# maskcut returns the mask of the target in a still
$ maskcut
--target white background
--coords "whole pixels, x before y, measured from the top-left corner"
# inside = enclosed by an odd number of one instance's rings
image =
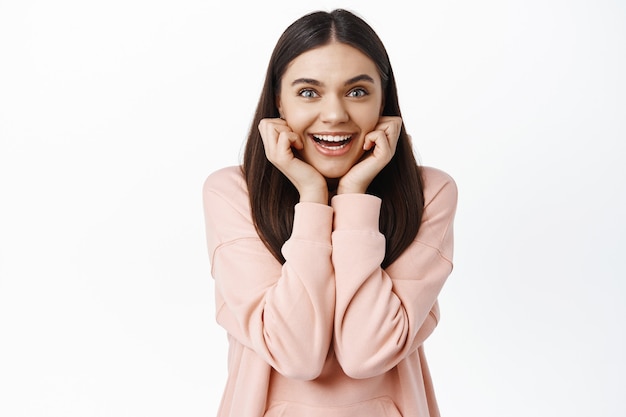
[[[273,45],[287,25],[308,11],[344,7],[356,11],[374,27],[387,46],[397,78],[404,118],[422,163],[446,170],[457,180],[460,191],[456,230],[456,267],[441,296],[442,322],[426,346],[444,417],[587,416],[626,416],[623,394],[626,386],[626,268],[621,254],[626,246],[626,170],[624,166],[626,131],[626,3],[617,0],[401,1],[240,2],[116,0],[108,1],[0,1],[0,417],[214,416],[225,380],[226,339],[214,319],[212,281],[206,252],[200,190],[204,177],[217,168],[238,163]]]

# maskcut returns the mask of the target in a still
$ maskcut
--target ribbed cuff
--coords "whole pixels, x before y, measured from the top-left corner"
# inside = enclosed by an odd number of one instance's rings
[[[331,206],[334,211],[334,225],[333,230],[347,229],[354,230],[370,230],[379,231],[379,220],[381,203],[381,199],[372,195],[366,194],[358,194],[341,194],[333,197],[331,201]]]
[[[333,210],[330,206],[322,204],[309,202],[302,202],[295,205],[294,222],[291,237],[292,238],[314,241],[319,241],[328,242],[330,239],[333,217]]]

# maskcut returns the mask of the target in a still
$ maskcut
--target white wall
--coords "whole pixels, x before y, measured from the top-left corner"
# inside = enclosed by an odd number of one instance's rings
[[[355,10],[371,23],[388,47],[397,78],[405,121],[423,163],[444,169],[454,176],[461,191],[456,226],[456,267],[441,296],[442,322],[426,346],[444,416],[624,416],[626,268],[619,255],[626,246],[626,170],[623,165],[626,133],[626,4],[608,0],[386,2],[326,1],[302,5],[293,1],[240,2],[113,0],[109,2],[0,0],[0,379],[0,415],[9,417],[214,416],[225,378],[225,334],[214,322],[212,282],[205,248],[200,189],[205,176],[218,167],[237,163],[273,44],[287,24],[310,10],[343,7]]]

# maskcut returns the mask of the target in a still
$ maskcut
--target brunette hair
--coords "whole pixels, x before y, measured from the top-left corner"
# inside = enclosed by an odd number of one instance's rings
[[[249,193],[252,217],[259,236],[277,260],[284,264],[281,248],[292,232],[295,205],[299,200],[297,189],[266,157],[258,125],[263,118],[275,118],[279,116],[276,99],[279,93],[281,79],[289,63],[304,52],[327,44],[333,41],[349,45],[359,50],[375,62],[381,78],[384,104],[382,116],[401,116],[395,80],[388,55],[382,42],[372,28],[362,19],[351,12],[341,9],[330,12],[317,11],[306,15],[293,22],[283,33],[274,48],[267,70],[265,81],[245,147],[242,167]],[[374,179],[366,191],[383,199],[379,224],[380,231],[386,238],[386,253],[381,267],[386,267],[399,257],[416,237],[421,221],[424,203],[421,172],[414,155],[410,139],[403,124],[394,156]]]

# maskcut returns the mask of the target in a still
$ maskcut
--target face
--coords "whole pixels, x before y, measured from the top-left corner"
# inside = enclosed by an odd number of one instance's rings
[[[281,80],[281,88],[277,103],[280,113],[291,129],[303,139],[304,148],[298,151],[299,157],[312,166],[327,178],[341,178],[363,155],[364,136],[375,129],[381,113],[383,102],[381,80],[374,62],[364,54],[355,48],[345,44],[335,42],[310,50],[296,57],[289,65]]]

